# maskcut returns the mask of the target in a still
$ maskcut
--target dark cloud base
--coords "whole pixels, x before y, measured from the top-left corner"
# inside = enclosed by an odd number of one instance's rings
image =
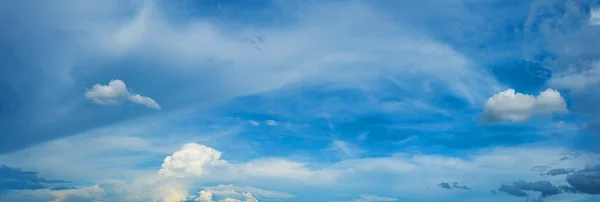
[[[1,165],[0,170],[0,191],[9,190],[32,190],[52,188],[53,189],[62,189],[66,186],[53,187],[49,185],[55,184],[68,183],[68,181],[58,180],[51,180],[38,176],[38,173],[33,171],[24,171],[18,168],[12,168],[5,165]]]

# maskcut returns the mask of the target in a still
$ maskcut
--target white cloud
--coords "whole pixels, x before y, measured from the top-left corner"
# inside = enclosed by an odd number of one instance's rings
[[[171,177],[185,177],[190,175],[194,175],[199,176],[204,174],[206,167],[214,165],[224,164],[227,162],[220,160],[222,154],[215,149],[194,143],[187,143],[181,148],[170,156],[166,157],[159,172],[162,176]]]
[[[153,100],[153,99],[149,97],[141,96],[140,94],[136,94],[134,95],[130,95],[128,98],[130,101],[135,103],[143,105],[149,108],[151,108],[160,109],[160,105]]]
[[[205,190],[201,190],[199,193],[198,199],[197,197],[195,200],[195,201],[204,202],[212,202],[213,198],[212,200],[213,196],[212,198],[212,193]]]
[[[122,100],[127,99],[132,102],[143,105],[150,108],[160,109],[160,105],[150,97],[143,96],[139,94],[133,94],[128,90],[126,85],[123,81],[119,80],[111,80],[108,85],[95,84],[90,90],[86,90],[85,97],[93,102],[97,104],[116,104],[121,102]]]
[[[548,89],[542,92],[537,96],[529,95],[520,93],[516,93],[514,89],[509,89],[507,90],[496,94],[489,98],[485,103],[482,116],[482,121],[488,123],[494,123],[506,121],[519,122],[523,122],[528,120],[532,117],[537,115],[542,116],[551,116],[556,113],[567,113],[566,103],[564,99],[558,91],[552,89]]]
[[[274,120],[266,120],[265,123],[270,126],[276,126],[279,124]]]
[[[108,85],[94,84],[92,88],[85,93],[86,99],[91,99],[94,103],[101,104],[115,104],[119,102],[122,98],[126,97],[130,94],[124,82],[120,80],[111,80]]]
[[[167,163],[159,173],[170,173],[166,176],[188,176],[184,178],[161,178],[153,171],[152,175],[139,175],[121,184],[112,183],[116,188],[108,189],[102,183],[98,183],[103,190],[89,197],[100,198],[116,193],[127,201],[146,201],[146,196],[153,200],[178,200],[184,198],[189,199],[188,193],[195,183],[233,181],[240,183],[249,183],[270,189],[282,189],[287,192],[305,190],[341,189],[365,192],[391,192],[422,199],[436,199],[453,197],[454,192],[445,192],[427,187],[434,187],[442,181],[457,181],[474,188],[475,192],[486,192],[499,187],[499,182],[522,180],[530,181],[542,179],[560,183],[560,178],[551,176],[542,176],[530,170],[533,166],[548,165],[554,168],[581,168],[588,164],[588,159],[599,158],[597,154],[586,153],[555,147],[525,146],[514,148],[498,148],[475,151],[462,158],[439,155],[398,153],[390,156],[364,158],[345,160],[329,164],[308,164],[280,158],[261,158],[239,163],[232,163],[220,159],[220,152],[206,146],[190,143],[183,146],[171,155]],[[227,197],[240,199],[244,198],[243,193],[251,193],[253,197],[285,200],[293,197],[293,195],[277,191],[266,191],[255,188],[232,185],[221,185],[203,188],[214,194],[221,194]],[[579,153],[579,158],[561,160],[561,155],[574,152]],[[93,173],[94,178],[112,177],[116,171],[105,173]],[[273,186],[271,179],[289,185],[285,187]],[[71,162],[72,166],[81,163],[86,164],[94,160],[84,160]],[[40,164],[39,168],[54,166],[64,167],[64,165]],[[40,154],[28,153],[29,158]],[[104,162],[110,169],[110,162]],[[50,173],[44,176],[55,176]],[[6,159],[0,155],[0,160]],[[38,170],[34,166],[31,170]],[[61,156],[60,152],[54,155]],[[133,164],[140,163],[134,160]]]

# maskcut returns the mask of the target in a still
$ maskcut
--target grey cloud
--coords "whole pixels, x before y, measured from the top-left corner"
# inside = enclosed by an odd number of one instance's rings
[[[577,171],[567,177],[567,181],[571,187],[569,190],[572,192],[580,193],[593,194],[600,194],[600,164],[596,165],[588,166],[582,170]]]
[[[464,185],[461,185],[457,182],[447,183],[449,182],[440,182],[442,183],[438,184],[438,187],[446,189],[459,189],[470,190],[472,189]]]
[[[567,154],[563,155],[560,159],[562,161],[568,160],[572,160],[576,159],[580,156],[582,155],[578,153],[573,153],[571,154]]]
[[[517,187],[513,186],[505,185],[501,185],[498,191],[506,193],[513,196],[522,197],[527,197],[528,195],[527,193]]]
[[[16,168],[12,168],[5,165],[0,166],[0,190],[31,190],[44,189],[49,188],[49,184],[63,183],[68,181],[56,180],[51,180],[40,177],[37,172],[29,171],[24,171],[20,169]]]
[[[545,175],[554,176],[560,175],[564,175],[574,172],[574,170],[572,169],[556,168],[558,169],[554,169],[548,170],[545,174]]]
[[[529,195],[524,191],[535,191],[541,193],[540,197],[543,198],[550,196],[556,195],[562,193],[561,189],[551,184],[550,182],[546,181],[527,182],[523,181],[517,181],[510,185],[503,185],[497,190],[517,197],[526,197]]]

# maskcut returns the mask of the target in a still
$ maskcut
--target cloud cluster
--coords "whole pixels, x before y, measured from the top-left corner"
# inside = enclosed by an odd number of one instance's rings
[[[574,169],[553,169],[546,172],[546,175],[555,176],[569,174],[566,178],[567,185],[559,186],[554,186],[551,182],[545,180],[532,182],[516,181],[509,185],[501,185],[501,187],[497,190],[516,197],[529,197],[529,194],[525,191],[531,191],[540,192],[540,196],[537,200],[541,201],[545,198],[564,193],[600,195],[600,165],[588,165],[583,169],[575,171]]]
[[[126,85],[123,81],[119,80],[111,80],[108,85],[94,84],[92,88],[88,90],[86,90],[85,97],[95,103],[103,105],[106,104],[116,104],[126,99],[134,103],[138,104],[143,105],[149,108],[160,109],[160,105],[151,98],[150,97],[142,96],[139,94],[133,94],[128,90]]]
[[[501,185],[498,191],[506,193],[510,195],[521,197],[526,197],[529,195],[524,191],[533,191],[540,192],[540,198],[544,198],[562,193],[561,189],[553,185],[547,181],[541,181],[529,182],[521,181],[517,181],[509,185]]]
[[[551,116],[556,113],[560,114],[568,112],[565,100],[558,91],[551,89],[547,89],[536,96],[520,93],[516,93],[514,89],[508,89],[490,97],[485,103],[481,120],[485,123],[497,123],[506,121],[519,122],[523,122],[528,120],[534,116]]]

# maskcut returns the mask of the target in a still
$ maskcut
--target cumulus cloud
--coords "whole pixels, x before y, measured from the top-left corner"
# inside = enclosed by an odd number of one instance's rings
[[[459,189],[470,190],[472,189],[464,185],[461,185],[457,182],[447,183],[449,182],[440,182],[442,183],[438,184],[438,187],[446,189],[454,189],[452,188]]]
[[[171,155],[166,157],[159,172],[161,176],[172,177],[184,177],[192,175],[199,176],[205,173],[205,168],[214,165],[223,164],[227,162],[221,160],[221,152],[209,147],[195,143],[189,143],[184,145],[178,150]]]
[[[86,90],[85,97],[95,103],[103,105],[106,104],[117,104],[126,99],[134,103],[143,105],[149,108],[160,109],[160,105],[150,97],[143,96],[139,94],[133,94],[128,90],[126,85],[123,81],[119,80],[111,80],[108,85],[95,84],[90,90]]]
[[[204,202],[212,202],[213,200],[212,193],[205,190],[201,190],[199,193],[198,199],[197,197],[195,200],[195,201]]]
[[[94,103],[101,104],[115,104],[119,102],[123,98],[129,96],[129,92],[124,82],[120,80],[111,80],[108,85],[94,84],[92,88],[85,93],[85,97],[92,100]]]
[[[485,123],[495,123],[507,121],[516,122],[523,122],[528,120],[534,116],[551,116],[556,113],[567,113],[566,102],[559,92],[552,89],[548,89],[542,92],[537,96],[529,95],[520,93],[516,93],[514,89],[508,89],[490,97],[485,103],[481,120]]]

